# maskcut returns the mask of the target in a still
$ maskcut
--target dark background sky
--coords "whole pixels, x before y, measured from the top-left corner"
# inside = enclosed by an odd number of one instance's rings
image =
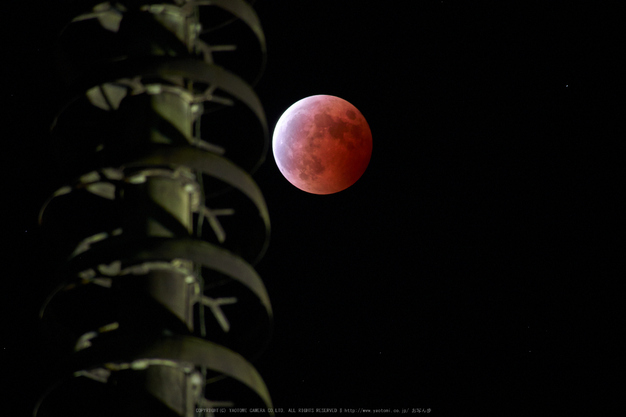
[[[275,314],[275,329],[270,348],[256,363],[269,388],[275,407],[423,407],[442,414],[471,415],[495,410],[502,415],[526,415],[530,412],[551,413],[604,407],[615,391],[595,389],[608,378],[607,359],[615,357],[620,305],[611,301],[611,278],[617,278],[614,222],[617,135],[610,109],[616,94],[610,78],[619,26],[597,10],[540,2],[484,7],[437,1],[370,3],[359,1],[259,1],[256,7],[267,38],[268,65],[257,87],[271,130],[284,110],[301,98],[317,94],[337,95],[353,103],[369,121],[375,147],[368,170],[354,186],[335,195],[319,196],[298,191],[281,176],[271,153],[255,176],[269,207],[272,224],[271,246],[257,268],[266,283]],[[12,127],[3,156],[7,173],[4,205],[12,212],[5,225],[11,246],[3,291],[5,329],[2,344],[3,372],[24,360],[45,278],[22,272],[38,262],[36,215],[51,174],[38,169],[45,157],[37,148],[50,110],[44,95],[35,90],[46,78],[45,53],[57,25],[45,21],[50,14],[35,12],[30,25],[27,6],[10,6],[5,36],[8,76],[2,94],[11,107],[5,121]],[[16,382],[7,394],[19,402],[28,397],[29,376],[12,371]]]

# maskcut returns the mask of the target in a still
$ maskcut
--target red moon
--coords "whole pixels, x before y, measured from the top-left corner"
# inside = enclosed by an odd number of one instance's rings
[[[348,102],[338,97],[326,95],[315,95],[300,100],[287,109],[280,118],[275,128],[273,136],[273,153],[280,172],[294,186],[306,192],[314,194],[333,194],[352,186],[364,173],[369,163],[372,152],[372,135],[368,124],[358,109]]]

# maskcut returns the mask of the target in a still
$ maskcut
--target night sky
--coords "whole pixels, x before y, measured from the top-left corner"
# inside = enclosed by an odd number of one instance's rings
[[[571,4],[560,6],[545,2],[489,7],[453,4],[446,1],[393,2],[264,0],[255,5],[267,37],[267,68],[255,88],[265,109],[270,131],[290,104],[310,95],[327,94],[343,98],[358,108],[370,124],[374,146],[369,168],[353,187],[333,195],[309,195],[284,180],[270,152],[255,176],[268,205],[272,226],[269,250],[256,267],[266,285],[274,311],[274,331],[269,348],[255,364],[269,388],[275,407],[429,408],[438,415],[561,415],[578,410],[599,411],[618,395],[617,387],[609,383],[618,353],[616,341],[623,328],[623,304],[614,301],[613,279],[620,279],[616,222],[619,164],[617,154],[618,137],[611,106],[617,94],[610,78],[619,52],[615,38],[619,25],[603,13]],[[27,24],[27,5],[10,6],[6,27],[26,35],[6,48],[10,74],[1,93],[10,107],[2,166],[6,168],[4,202],[12,216],[5,218],[8,244],[3,295],[2,371],[12,388],[5,392],[7,399],[23,406],[33,395],[35,371],[19,372],[17,365],[34,354],[37,309],[49,288],[45,273],[46,248],[39,243],[35,217],[54,180],[40,147],[52,111],[48,95],[38,92],[46,82],[49,63],[43,62],[57,24],[45,22],[50,13],[34,12],[32,27]]]

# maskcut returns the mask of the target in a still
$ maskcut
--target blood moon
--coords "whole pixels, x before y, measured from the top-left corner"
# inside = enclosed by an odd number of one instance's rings
[[[347,101],[335,96],[325,95],[315,95],[300,100],[287,109],[278,121],[273,134],[273,153],[280,172],[295,187],[312,194],[333,194],[352,186],[364,173],[370,161],[372,150],[372,137],[370,129],[365,119],[358,109]]]

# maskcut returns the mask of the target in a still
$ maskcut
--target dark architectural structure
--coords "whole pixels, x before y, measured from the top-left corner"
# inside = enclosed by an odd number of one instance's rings
[[[264,111],[251,86],[264,68],[265,40],[254,10],[243,0],[168,0],[153,4],[148,0],[91,1],[79,1],[71,20],[59,38],[57,57],[67,97],[51,131],[61,176],[66,179],[41,210],[40,223],[57,249],[68,256],[53,278],[60,283],[40,310],[47,345],[59,355],[58,369],[53,370],[49,390],[43,394],[33,414],[37,416],[212,416],[212,409],[231,407],[273,407],[266,386],[250,362],[266,347],[271,332],[272,310],[264,285],[252,266],[266,250],[270,227],[267,209],[261,192],[250,175],[264,159],[269,143]]]

